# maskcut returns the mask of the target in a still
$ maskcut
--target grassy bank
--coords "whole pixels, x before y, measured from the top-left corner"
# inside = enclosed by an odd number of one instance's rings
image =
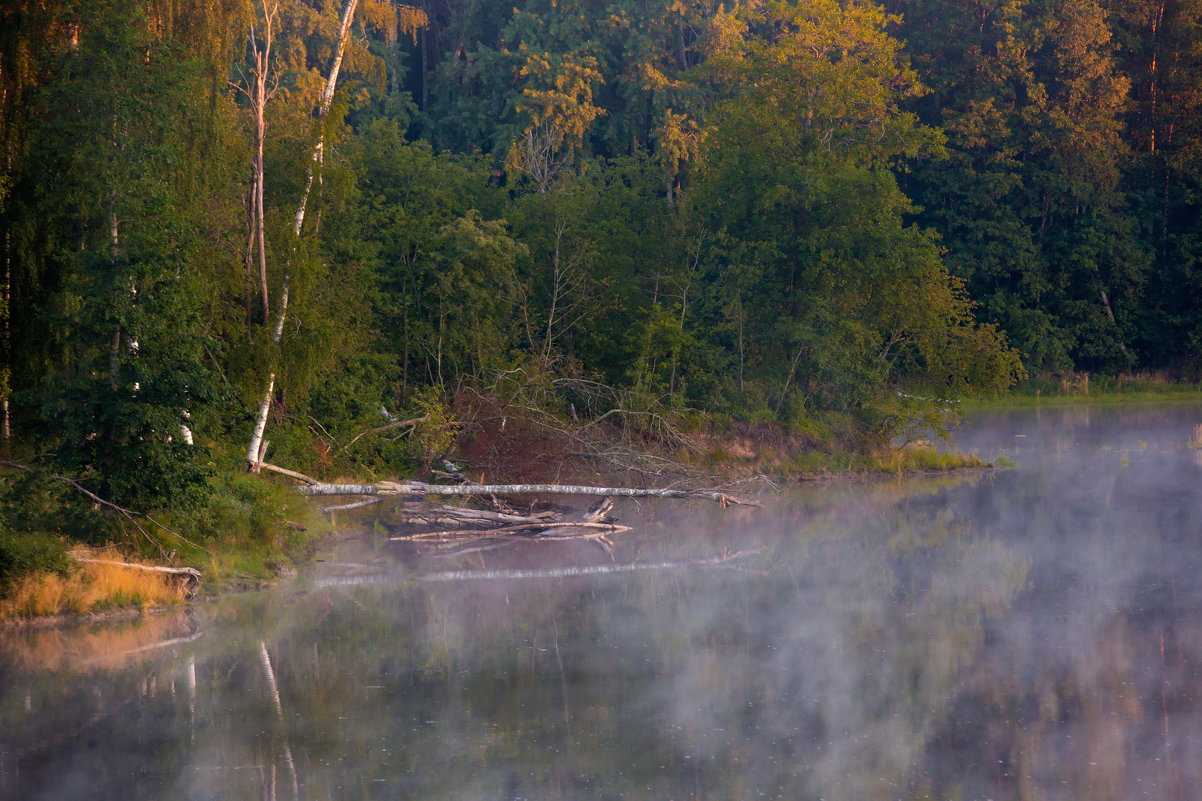
[[[194,567],[202,573],[201,595],[262,586],[293,570],[296,564],[305,561],[331,529],[328,521],[310,504],[281,482],[246,474],[234,459],[227,459],[210,477],[208,491],[196,501],[149,514],[119,514],[94,502],[71,484],[47,474],[6,473],[0,476],[0,620],[25,619],[44,616],[97,614],[117,609],[176,605],[185,601],[185,586],[176,578],[111,563]]]
[[[1202,402],[1202,381],[1159,373],[1146,372],[1111,376],[1077,373],[1059,376],[1042,376],[1028,379],[1009,392],[995,397],[966,399],[963,403],[963,410],[997,408],[1017,408],[1041,406],[1064,406],[1098,404],[1129,404],[1171,402]]]
[[[133,569],[77,561],[79,556],[103,548],[107,560],[199,568],[204,577],[201,594],[265,586],[307,560],[332,528],[319,503],[304,499],[292,489],[292,480],[272,474],[248,475],[235,452],[216,452],[205,491],[194,500],[148,515],[122,515],[101,506],[71,483],[48,473],[6,472],[0,475],[0,620],[101,613],[117,609],[176,605],[186,600],[179,581]],[[436,460],[428,441],[413,437],[410,458],[372,463],[303,461],[304,447],[282,452],[279,461],[331,481],[371,482],[380,478],[417,476],[436,481],[439,473],[428,468],[448,455],[477,480],[657,486],[670,481],[707,485],[759,474],[802,481],[844,475],[898,474],[984,467],[977,457],[943,452],[922,441],[895,448],[869,435],[847,414],[811,419],[803,426],[680,417],[671,424],[658,416],[660,428],[637,429],[630,425],[614,426],[604,440],[588,441],[595,453],[618,454],[625,466],[573,459],[583,427],[548,413],[536,418],[505,415],[493,430],[481,423],[457,438],[445,436]]]

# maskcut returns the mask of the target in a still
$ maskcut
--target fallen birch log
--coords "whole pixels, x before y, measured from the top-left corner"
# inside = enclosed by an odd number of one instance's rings
[[[497,485],[433,485],[416,481],[400,482],[384,481],[373,484],[316,484],[295,487],[299,493],[306,496],[357,495],[377,496],[468,495],[497,495],[564,494],[590,496],[647,497],[712,500],[723,506],[737,505],[762,506],[758,501],[738,498],[713,490],[699,490],[605,487],[576,485],[533,484]]]
[[[290,477],[308,484],[315,485],[320,483],[318,480],[304,474],[284,468],[266,462],[262,462],[257,465],[260,470],[266,470]]]
[[[187,567],[174,567],[138,564],[114,560],[100,559],[85,557],[73,556],[69,557],[74,561],[81,563],[103,564],[119,566],[124,568],[148,572],[155,572],[177,576],[183,579],[188,598],[194,597],[202,578],[201,572],[195,568]]]

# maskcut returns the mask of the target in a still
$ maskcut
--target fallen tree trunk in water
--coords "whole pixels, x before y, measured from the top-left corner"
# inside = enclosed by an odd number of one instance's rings
[[[546,484],[482,485],[461,484],[453,485],[434,485],[416,481],[398,482],[385,481],[374,484],[314,484],[295,487],[300,494],[308,496],[356,495],[385,496],[462,495],[466,496],[491,495],[566,494],[572,495],[628,497],[654,497],[678,499],[699,499],[715,501],[724,507],[734,505],[762,506],[758,501],[738,498],[713,490],[696,490],[608,487]]]

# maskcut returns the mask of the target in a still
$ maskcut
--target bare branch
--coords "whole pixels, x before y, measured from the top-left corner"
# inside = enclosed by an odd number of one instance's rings
[[[426,420],[426,417],[422,417],[399,421],[395,421],[382,426],[366,430],[358,434],[339,450],[344,452],[365,435],[379,433],[389,430],[406,427],[413,428]]]

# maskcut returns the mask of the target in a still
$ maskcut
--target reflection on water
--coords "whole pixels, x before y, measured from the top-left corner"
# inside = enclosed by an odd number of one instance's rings
[[[613,559],[587,542],[546,543],[448,558],[370,543],[342,546],[300,580],[278,590],[198,605],[192,612],[83,631],[0,634],[0,797],[17,799],[128,798],[733,799],[1188,799],[1202,780],[1202,688],[1201,469],[1187,445],[1202,408],[1167,407],[995,413],[959,433],[964,446],[1019,462],[1019,468],[941,478],[801,487],[770,498],[766,510],[660,503],[624,506],[619,515],[638,527],[618,539]]]

